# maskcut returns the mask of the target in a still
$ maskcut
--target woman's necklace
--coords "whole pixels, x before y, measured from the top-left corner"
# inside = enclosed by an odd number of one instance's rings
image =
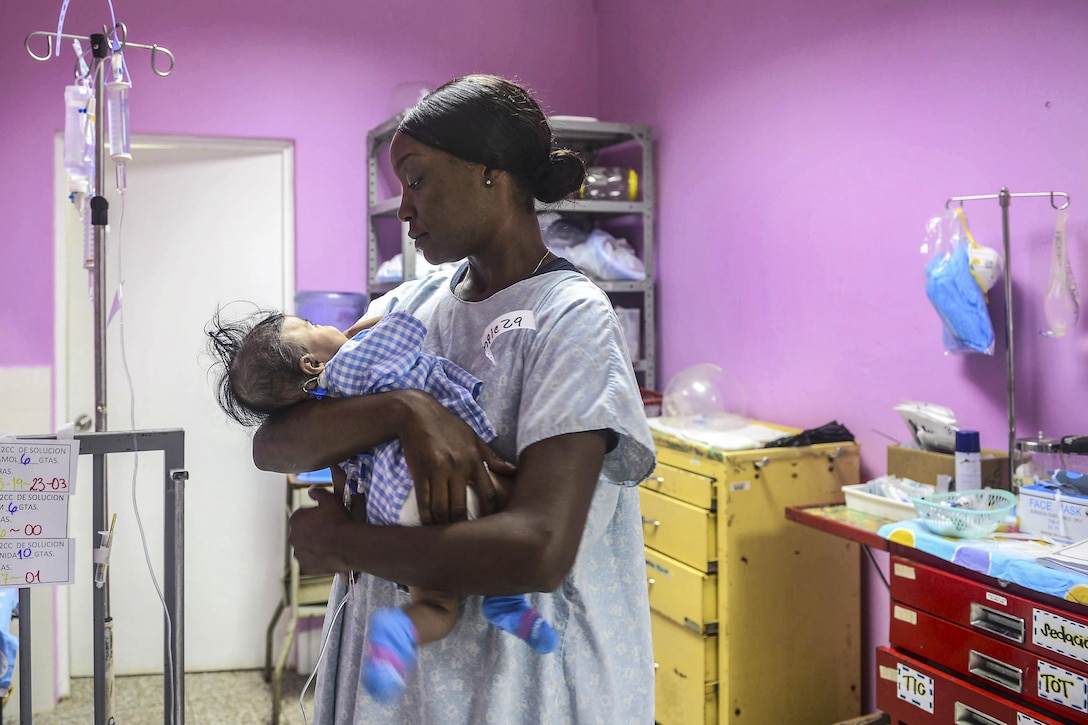
[[[551,253],[551,249],[546,249],[545,253],[536,266],[533,271],[529,276],[531,277],[535,275],[540,269],[544,262],[548,257]]]
[[[460,298],[465,299],[464,294],[464,289],[468,280],[468,271],[466,270],[465,274],[455,287],[455,295]],[[551,251],[549,248],[539,261],[532,272],[527,278],[535,275],[541,268],[546,259],[551,255]]]

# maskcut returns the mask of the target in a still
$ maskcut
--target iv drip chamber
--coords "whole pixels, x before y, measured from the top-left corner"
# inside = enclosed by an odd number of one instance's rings
[[[107,101],[109,128],[110,155],[115,165],[117,188],[122,191],[126,189],[126,164],[131,158],[129,115],[129,91],[132,83],[123,79],[121,54],[114,54],[112,60],[112,80],[107,83]]]
[[[131,159],[130,135],[129,130],[129,105],[128,92],[131,87],[131,82],[120,80],[107,82],[107,91],[109,130],[110,156],[116,163],[123,163]]]
[[[115,53],[112,57],[111,63],[112,69],[112,79],[107,84],[107,98],[109,129],[110,155],[113,160],[118,163],[123,163],[131,159],[129,120],[129,102],[128,93],[132,83],[124,79],[123,70],[123,56],[119,53]]]

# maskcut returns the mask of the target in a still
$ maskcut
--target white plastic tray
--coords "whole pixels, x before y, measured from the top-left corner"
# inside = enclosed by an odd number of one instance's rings
[[[870,493],[866,490],[868,483],[842,486],[845,497],[847,508],[861,511],[897,521],[917,518],[917,514],[911,502],[901,502],[879,495]]]

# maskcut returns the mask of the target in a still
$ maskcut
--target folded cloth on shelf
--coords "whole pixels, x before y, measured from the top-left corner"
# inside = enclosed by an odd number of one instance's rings
[[[914,548],[950,562],[995,578],[1077,603],[1088,604],[1088,576],[1052,569],[1037,562],[1038,557],[1052,552],[1061,546],[1042,537],[1038,539],[1026,538],[1022,535],[998,531],[989,536],[975,539],[948,538],[932,533],[920,519],[912,519],[883,525],[877,532],[882,538]]]

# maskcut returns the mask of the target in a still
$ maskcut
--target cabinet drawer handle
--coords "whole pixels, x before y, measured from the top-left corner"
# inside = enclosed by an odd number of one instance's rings
[[[1012,616],[977,603],[971,602],[970,607],[970,622],[972,626],[1022,644],[1025,637],[1025,621],[1021,618]]]
[[[957,701],[954,705],[954,721],[955,725],[1008,725],[1008,723],[1002,720],[998,720],[962,703]]]
[[[769,463],[769,457],[765,455],[762,459],[753,461],[753,465],[757,470],[761,469]]]
[[[968,671],[975,675],[1019,693],[1023,693],[1023,670],[986,655],[974,650],[969,650],[969,656]]]
[[[645,525],[650,525],[656,527],[660,526],[661,522],[659,520],[647,519],[646,517],[642,517],[642,523]]]

